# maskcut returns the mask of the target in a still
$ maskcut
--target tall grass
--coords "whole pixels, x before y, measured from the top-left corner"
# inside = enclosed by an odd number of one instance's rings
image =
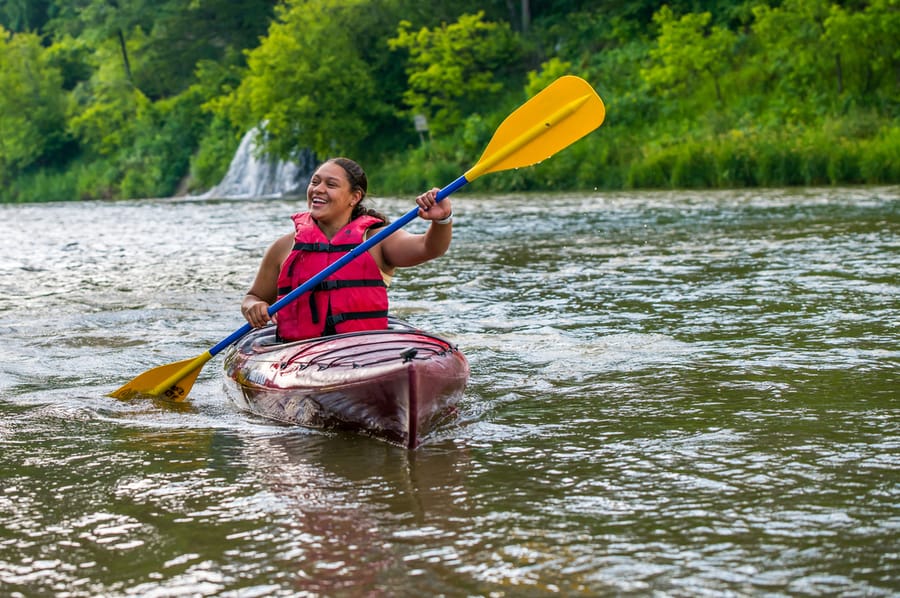
[[[60,172],[56,171],[41,170],[18,177],[0,191],[0,200],[7,203],[32,202],[66,201],[78,198],[78,190],[77,173],[73,171]]]
[[[91,161],[80,159],[69,164],[64,168],[35,170],[21,175],[0,190],[0,201],[11,203],[62,201],[97,199],[112,199],[121,197],[120,181],[123,173],[112,160],[95,160]]]
[[[818,126],[790,126],[711,131],[681,138],[673,134],[661,142],[645,130],[643,138],[632,132],[605,126],[546,161],[533,167],[489,175],[469,189],[478,191],[569,190],[666,188],[730,188],[843,185],[900,183],[900,127],[885,121],[854,123],[851,118],[826,122]],[[384,191],[410,193],[449,182],[476,162],[465,163],[451,139],[393,157],[378,169],[378,177]]]
[[[859,173],[861,178],[865,183],[877,184],[897,183],[900,179],[900,126],[894,126],[881,131],[876,139],[860,142],[859,147],[860,158]]]

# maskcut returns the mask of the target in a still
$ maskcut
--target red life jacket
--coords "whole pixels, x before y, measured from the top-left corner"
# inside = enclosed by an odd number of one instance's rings
[[[309,291],[279,310],[276,317],[278,337],[286,341],[317,337],[321,335],[387,328],[388,300],[386,285],[376,262],[369,252],[364,252]],[[292,216],[296,231],[293,249],[284,262],[278,280],[278,295],[279,299],[317,274],[363,242],[366,230],[376,224],[384,224],[383,220],[370,216],[362,216],[350,222],[329,240],[308,213],[304,212]]]

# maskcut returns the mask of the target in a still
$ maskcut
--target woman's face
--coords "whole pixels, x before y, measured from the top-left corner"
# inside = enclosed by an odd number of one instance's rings
[[[321,222],[341,226],[349,222],[353,208],[361,199],[361,192],[352,190],[346,171],[340,165],[330,162],[326,162],[319,167],[310,179],[307,192],[308,209],[312,217]]]

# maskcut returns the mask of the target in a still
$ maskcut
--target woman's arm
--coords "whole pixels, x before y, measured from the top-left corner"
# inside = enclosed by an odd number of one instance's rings
[[[435,188],[417,197],[417,203],[420,207],[419,217],[432,222],[425,234],[412,234],[401,229],[395,232],[383,241],[381,250],[384,263],[389,268],[414,266],[443,255],[449,248],[452,238],[452,222],[441,223],[437,221],[449,218],[452,214],[452,207],[448,198],[438,203],[435,198],[439,189]]]
[[[242,301],[241,310],[243,315],[251,325],[258,328],[268,323],[270,319],[267,311],[269,306],[277,300],[277,283],[282,264],[289,254],[293,245],[293,234],[287,234],[276,241],[268,248],[262,260],[253,283]]]

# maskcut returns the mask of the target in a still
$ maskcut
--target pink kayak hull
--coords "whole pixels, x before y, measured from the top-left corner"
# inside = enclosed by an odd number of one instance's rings
[[[225,358],[226,384],[229,397],[240,409],[268,419],[312,428],[353,430],[408,448],[416,448],[438,423],[453,416],[467,384],[469,368],[466,358],[456,347],[444,339],[421,331],[398,321],[393,321],[389,330],[345,334],[288,343],[275,343],[274,326],[251,332],[232,347]]]

